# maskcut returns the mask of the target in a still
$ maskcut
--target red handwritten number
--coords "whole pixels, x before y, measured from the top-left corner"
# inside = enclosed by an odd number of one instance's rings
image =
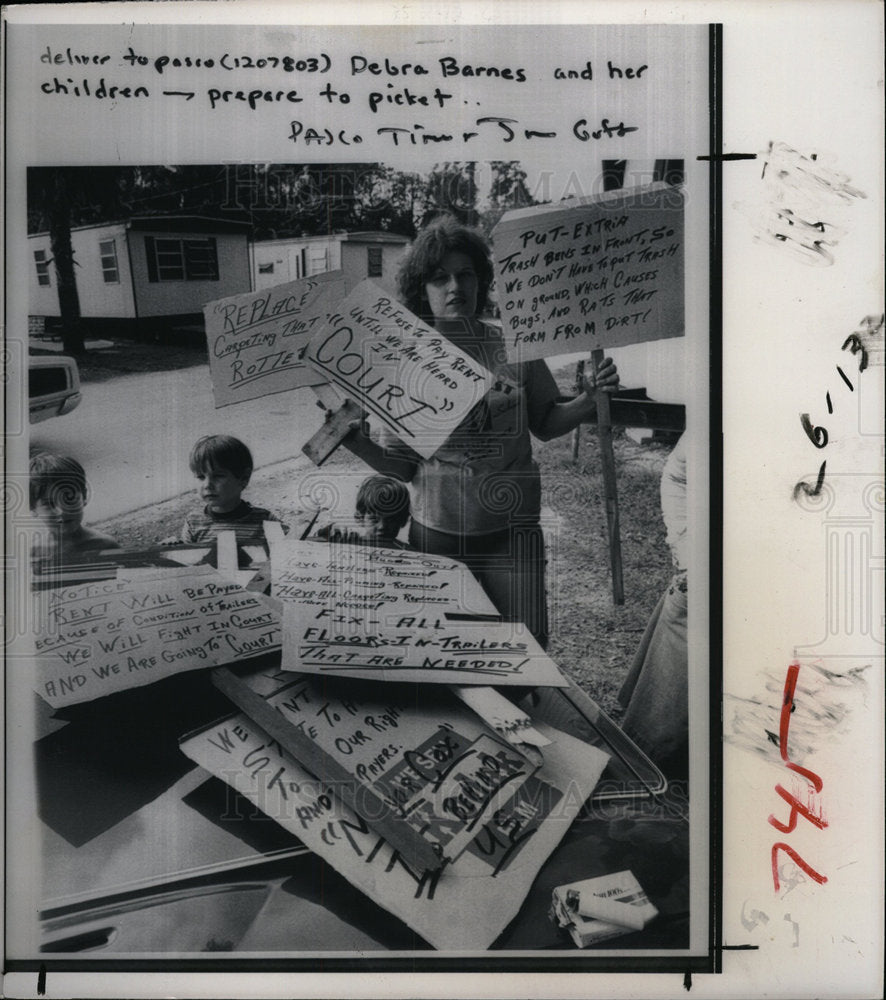
[[[815,881],[819,884],[823,884],[827,882],[827,877],[821,874],[809,866],[799,855],[796,851],[787,844],[781,842],[773,844],[771,855],[771,862],[773,879],[775,890],[778,891],[780,887],[778,868],[778,850],[784,850],[798,866]]]
[[[810,807],[802,803],[790,792],[779,783],[774,790],[791,806],[790,816],[787,824],[782,823],[772,813],[768,818],[768,822],[782,832],[787,833],[794,831],[797,824],[797,816],[801,815],[819,829],[826,827],[827,823],[824,819],[813,812]]]
[[[799,663],[792,663],[788,669],[783,695],[783,703],[780,716],[779,743],[781,758],[790,769],[800,774],[813,784],[816,792],[821,792],[823,785],[823,781],[817,774],[790,761],[788,750],[788,735],[793,707],[793,700],[800,668]]]
[[[788,768],[806,778],[812,785],[816,793],[822,791],[823,781],[816,773],[792,762],[789,757],[788,744],[788,737],[800,664],[795,662],[789,665],[784,686],[782,707],[780,715],[779,738],[780,756]],[[768,819],[769,823],[782,832],[790,832],[796,827],[798,815],[802,815],[820,829],[827,825],[824,819],[816,815],[779,783],[774,790],[792,806],[788,824],[783,824],[771,814]],[[774,887],[776,892],[781,888],[778,869],[778,851],[783,850],[808,875],[819,884],[825,883],[828,879],[808,865],[790,845],[779,841],[771,847],[771,864]]]

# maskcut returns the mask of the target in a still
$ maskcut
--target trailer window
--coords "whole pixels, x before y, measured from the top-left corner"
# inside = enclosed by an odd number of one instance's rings
[[[105,283],[119,283],[119,272],[115,240],[99,241],[99,251],[103,278]]]
[[[38,285],[43,286],[49,286],[51,282],[49,270],[49,262],[47,258],[46,250],[33,250],[36,269]]]
[[[145,237],[149,280],[153,282],[172,281],[219,281],[217,249],[215,238],[197,239],[181,239]]]

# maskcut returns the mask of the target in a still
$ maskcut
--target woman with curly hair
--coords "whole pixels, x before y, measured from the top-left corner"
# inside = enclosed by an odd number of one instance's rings
[[[409,543],[418,550],[462,560],[472,571],[505,621],[523,622],[543,647],[547,644],[548,630],[544,575],[545,553],[540,521],[541,495],[540,474],[532,456],[530,434],[544,441],[557,437],[596,417],[594,386],[585,384],[583,393],[569,402],[558,402],[559,391],[544,360],[508,364],[501,332],[482,319],[494,273],[485,237],[450,216],[441,216],[420,232],[404,259],[397,279],[402,303],[493,374],[493,386],[431,458],[424,459],[386,430],[376,443],[356,424],[344,445],[378,471],[410,483],[413,497]],[[608,392],[616,391],[619,377],[611,359],[604,360],[596,373],[596,386]]]

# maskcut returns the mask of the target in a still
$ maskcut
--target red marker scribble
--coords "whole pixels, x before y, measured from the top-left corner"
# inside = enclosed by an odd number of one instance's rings
[[[816,773],[790,761],[788,750],[788,734],[794,702],[793,702],[800,666],[796,661],[789,666],[784,687],[783,702],[780,717],[779,742],[780,754],[787,767],[806,778],[814,787],[816,792],[821,792],[823,785],[823,781]]]
[[[798,815],[801,815],[819,829],[826,827],[828,822],[820,815],[813,811],[813,806],[802,803],[799,799],[780,784],[777,784],[775,790],[783,799],[791,805],[791,813],[787,824],[782,823],[772,813],[768,818],[768,822],[782,832],[787,833],[791,832],[796,828]]]
[[[789,665],[786,677],[780,716],[779,739],[780,754],[787,767],[807,779],[812,785],[816,794],[822,790],[823,781],[817,774],[792,762],[789,757],[788,746],[788,736],[792,712],[794,707],[794,698],[800,667],[799,663],[795,662]],[[774,790],[792,807],[788,822],[784,824],[771,814],[768,818],[768,822],[782,832],[788,833],[795,829],[800,814],[820,830],[828,824],[822,815],[813,811],[811,804],[806,805],[779,783]],[[828,879],[808,865],[790,845],[778,841],[771,848],[771,864],[774,888],[776,892],[781,888],[778,870],[778,850],[784,850],[802,870],[819,884],[825,883]]]
[[[778,870],[778,859],[777,857],[779,849],[785,851],[798,866],[818,884],[823,884],[827,882],[827,877],[819,873],[806,863],[795,850],[785,843],[778,842],[773,845],[771,855],[771,861],[774,886],[776,891],[780,889],[780,884]]]

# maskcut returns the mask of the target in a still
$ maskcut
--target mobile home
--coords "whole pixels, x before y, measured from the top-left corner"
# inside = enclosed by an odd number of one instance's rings
[[[122,333],[138,333],[191,324],[202,325],[202,306],[215,299],[251,290],[249,246],[250,224],[192,216],[156,216],[74,227],[71,232],[81,316],[95,330]],[[30,313],[50,328],[61,313],[49,233],[29,235]]]

